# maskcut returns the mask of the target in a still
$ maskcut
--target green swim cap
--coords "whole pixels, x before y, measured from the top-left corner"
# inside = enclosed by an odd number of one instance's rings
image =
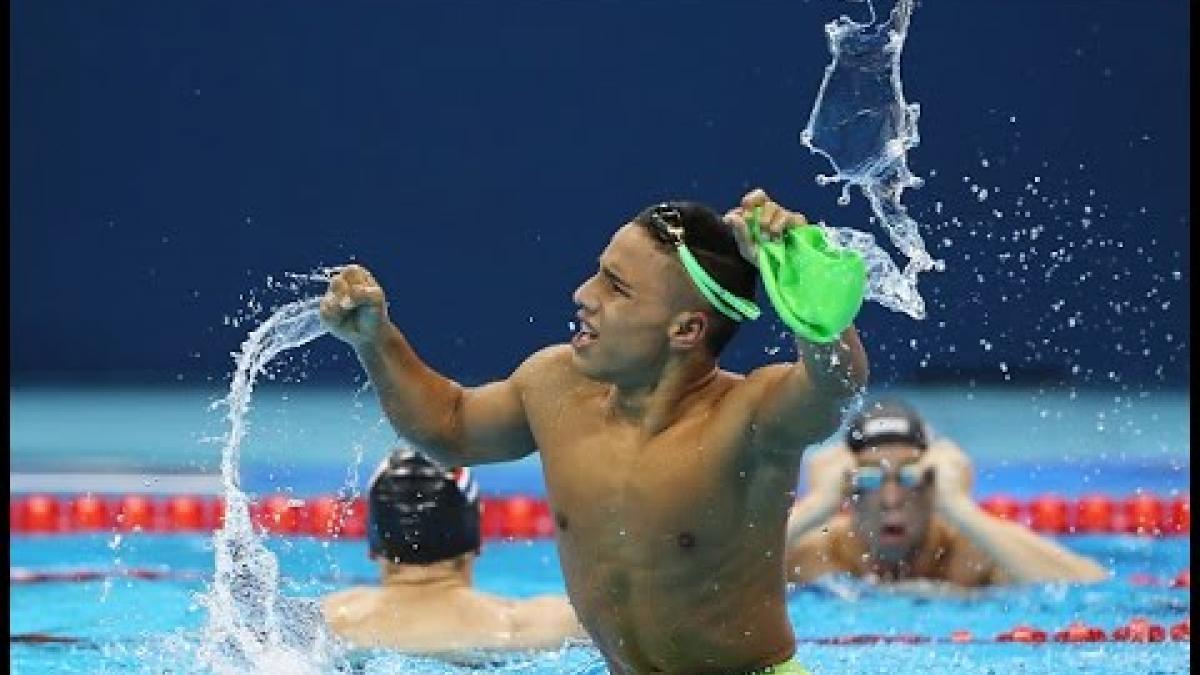
[[[754,209],[749,225],[758,247],[759,270],[770,299],[778,315],[794,332],[811,342],[826,343],[834,341],[853,321],[863,302],[866,285],[866,269],[860,253],[831,244],[819,226],[787,227],[779,240],[767,240],[761,236],[759,220],[761,209]]]

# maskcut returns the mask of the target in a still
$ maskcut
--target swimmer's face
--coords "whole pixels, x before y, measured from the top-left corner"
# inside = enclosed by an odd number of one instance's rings
[[[575,364],[589,377],[606,381],[652,377],[659,372],[670,350],[679,344],[676,330],[681,316],[701,316],[700,312],[687,312],[686,278],[672,252],[663,249],[642,226],[629,223],[619,229],[599,257],[597,271],[579,286],[572,297],[580,309],[576,318],[578,331],[572,338]]]
[[[904,443],[889,443],[865,449],[856,456],[856,475],[852,475],[853,500],[856,532],[867,542],[872,554],[881,559],[901,559],[921,544],[927,534],[933,506],[932,474],[916,469],[916,462],[923,456],[920,449]]]

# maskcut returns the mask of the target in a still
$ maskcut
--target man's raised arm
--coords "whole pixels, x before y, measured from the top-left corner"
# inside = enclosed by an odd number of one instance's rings
[[[475,388],[466,388],[434,371],[421,360],[400,331],[389,319],[383,290],[368,271],[359,265],[348,265],[333,278],[320,306],[321,319],[334,335],[352,346],[376,390],[383,410],[397,433],[414,444],[436,461],[448,466],[470,465],[515,459],[529,454],[535,448],[515,377]]]
[[[797,453],[808,445],[824,439],[837,429],[846,404],[866,387],[868,376],[867,357],[854,327],[850,326],[830,343],[816,343],[795,335],[799,358],[794,364],[774,364],[757,369],[748,376],[746,384],[758,397],[753,426],[757,445],[762,448]],[[757,213],[762,238],[775,241],[790,227],[810,227],[803,215],[785,210],[761,190],[754,190],[743,197],[740,207],[727,213],[726,220],[733,229],[744,257],[755,265],[759,265],[755,233],[750,233],[749,216]]]

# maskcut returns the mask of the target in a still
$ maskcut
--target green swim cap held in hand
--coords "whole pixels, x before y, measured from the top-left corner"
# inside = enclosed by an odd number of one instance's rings
[[[761,236],[759,218],[761,209],[755,209],[750,219],[750,231],[758,247],[758,265],[764,286],[778,315],[798,335],[811,342],[826,343],[834,341],[853,321],[863,303],[866,287],[866,267],[858,252],[829,244],[821,228],[814,226],[786,228],[779,240],[767,240]]]

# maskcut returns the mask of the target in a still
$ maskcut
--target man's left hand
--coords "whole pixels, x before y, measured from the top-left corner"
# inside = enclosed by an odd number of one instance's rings
[[[743,197],[739,206],[727,212],[724,219],[732,229],[742,256],[753,265],[758,266],[758,252],[754,237],[749,228],[749,221],[756,209],[760,209],[758,223],[762,237],[768,240],[778,240],[787,228],[805,226],[809,224],[801,213],[791,212],[772,200],[764,190],[756,188]]]

